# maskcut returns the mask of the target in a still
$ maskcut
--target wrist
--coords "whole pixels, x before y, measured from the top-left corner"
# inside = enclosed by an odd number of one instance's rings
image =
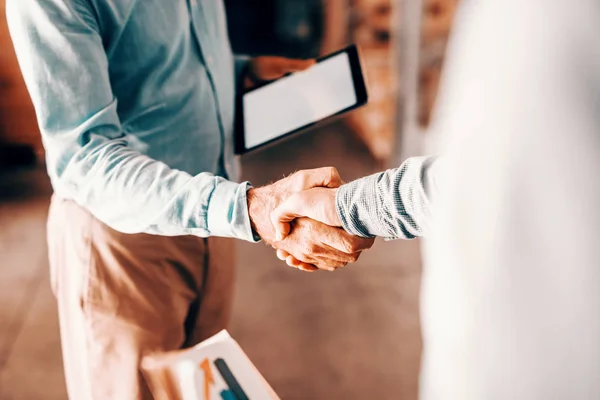
[[[252,233],[255,238],[260,238],[260,235],[257,230],[256,225],[254,218],[256,214],[256,193],[254,188],[250,188],[247,192],[247,198],[248,214],[250,222]]]
[[[251,188],[247,193],[248,213],[252,230],[254,234],[263,240],[268,243],[273,243],[275,236],[275,232],[269,217],[270,213],[278,202],[277,201],[278,195],[266,187],[260,188]]]
[[[330,207],[330,214],[332,219],[333,225],[331,226],[342,227],[343,225],[342,220],[340,214],[341,211],[338,205],[338,197],[339,187],[337,188],[330,189],[330,194],[328,203]]]

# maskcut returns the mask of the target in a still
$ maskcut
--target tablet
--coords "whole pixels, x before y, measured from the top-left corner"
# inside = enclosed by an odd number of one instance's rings
[[[359,107],[367,103],[368,98],[358,48],[354,45],[319,59],[315,65],[304,71],[293,73],[244,93],[237,98],[236,132],[236,154],[243,154],[298,132],[323,121]]]

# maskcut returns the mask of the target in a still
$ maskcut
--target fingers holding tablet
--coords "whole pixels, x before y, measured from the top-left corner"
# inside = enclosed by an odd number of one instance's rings
[[[303,130],[315,124],[362,106],[367,103],[367,94],[358,50],[355,45],[315,61],[282,59],[280,68],[297,68],[302,70],[246,92],[238,97],[236,137],[236,153],[242,154]]]

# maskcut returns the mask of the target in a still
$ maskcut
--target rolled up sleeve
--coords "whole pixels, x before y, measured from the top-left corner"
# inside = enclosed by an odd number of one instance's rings
[[[427,186],[429,169],[436,157],[414,157],[405,161],[401,167],[372,175],[341,186],[336,194],[336,208],[344,229],[349,233],[362,237],[371,237],[380,236],[389,239],[411,239],[425,235],[430,217],[430,200]]]
[[[239,184],[224,180],[215,189],[212,194],[209,204],[208,211],[208,230],[212,236],[234,237],[252,242],[256,242],[259,240],[254,235],[252,230],[248,213],[247,198],[247,191],[251,188],[250,184],[246,182]]]
[[[108,70],[108,62],[94,13],[87,2],[75,0],[7,0],[7,14],[10,31],[24,78],[34,105],[46,151],[48,171],[57,194],[75,201],[112,228],[127,233],[149,233],[165,235],[227,236],[253,241],[246,203],[247,183],[238,184],[209,173],[192,174],[172,168],[137,151],[131,135],[126,135],[123,131],[117,110],[117,102],[112,91]]]

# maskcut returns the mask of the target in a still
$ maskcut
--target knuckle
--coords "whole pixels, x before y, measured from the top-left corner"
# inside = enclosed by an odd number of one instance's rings
[[[363,243],[363,247],[364,249],[368,249],[372,247],[375,242],[375,240],[374,238],[370,238],[368,239],[364,239],[362,243]]]
[[[317,252],[319,248],[316,243],[312,242],[308,244],[307,244],[306,248],[309,250],[310,254],[312,254],[317,253]]]
[[[355,262],[359,259],[361,253],[359,252],[357,252],[350,255],[350,262],[354,263]]]
[[[326,171],[327,181],[331,183],[335,183],[340,181],[340,176],[338,170],[334,167],[326,167]]]
[[[305,255],[309,255],[312,254],[312,246],[309,244],[303,244],[300,249],[301,253]]]
[[[305,179],[307,175],[307,170],[299,170],[295,172],[291,175],[297,179]]]
[[[327,270],[328,268],[323,262],[319,260],[316,260],[312,263],[320,270]]]
[[[301,218],[297,220],[297,221],[302,228],[301,228],[305,233],[306,237],[312,237],[316,234],[312,220],[305,218]]]
[[[335,266],[331,265],[331,263],[324,260],[320,260],[317,264],[317,267],[322,270],[331,271],[335,270]]]
[[[330,271],[334,271],[345,266],[347,263],[343,261],[327,259],[319,259],[318,262],[318,268],[324,270]]]
[[[346,240],[343,242],[343,246],[346,253],[351,254],[356,253],[358,250],[356,242],[352,240]]]
[[[335,261],[337,262],[333,262],[331,266],[332,267],[332,271],[334,271],[338,269],[343,268],[348,263],[340,261]]]
[[[331,166],[330,167],[326,167],[327,169],[328,176],[331,178],[335,178],[339,177],[339,173],[337,169],[335,167]]]
[[[295,186],[304,179],[305,179],[305,171],[296,171],[287,177],[288,182],[291,186]]]

